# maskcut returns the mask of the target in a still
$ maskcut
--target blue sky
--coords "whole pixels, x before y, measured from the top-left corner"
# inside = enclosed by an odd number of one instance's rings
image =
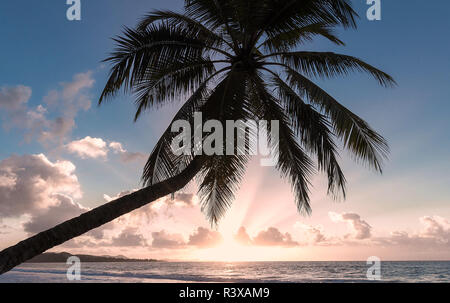
[[[381,227],[385,221],[396,222],[394,227],[415,229],[418,217],[437,215],[450,219],[450,177],[449,139],[450,121],[450,41],[448,37],[450,2],[441,0],[429,2],[414,0],[382,0],[382,20],[370,22],[365,17],[367,6],[363,0],[352,1],[360,17],[357,30],[341,31],[340,36],[346,47],[337,47],[319,39],[306,46],[309,50],[334,51],[358,57],[392,75],[398,83],[398,87],[386,90],[364,75],[357,74],[341,79],[318,81],[326,90],[364,119],[389,140],[392,152],[382,178],[354,164],[343,154],[344,166],[349,175],[349,201],[344,204],[319,204],[317,214],[306,220],[327,226],[323,221],[329,209],[339,212],[352,210]],[[64,0],[30,1],[17,0],[0,2],[0,32],[1,42],[0,88],[22,85],[32,88],[32,95],[27,104],[32,109],[41,104],[50,91],[61,89],[61,83],[69,83],[76,74],[91,72],[91,78],[96,81],[87,91],[93,105],[88,111],[80,110],[75,117],[75,125],[66,143],[87,137],[102,138],[108,142],[120,142],[131,152],[150,153],[158,136],[166,126],[177,105],[144,115],[137,123],[133,123],[134,107],[132,97],[122,95],[98,108],[96,103],[108,75],[108,66],[100,63],[114,47],[111,37],[119,34],[124,25],[133,26],[142,15],[153,9],[166,9],[181,10],[183,1],[105,0],[82,0],[82,20],[70,22],[66,19],[67,6]],[[24,142],[23,131],[15,126],[10,129],[3,127],[0,131],[0,161],[13,155],[46,154],[51,161],[70,160],[76,167],[76,174],[84,194],[80,203],[87,207],[95,207],[105,194],[113,195],[123,190],[137,188],[142,162],[125,163],[84,159],[66,153],[56,152],[34,140]],[[283,184],[274,173],[266,170],[253,199],[264,199],[264,188],[271,184]],[[1,125],[9,118],[0,108]],[[49,111],[48,118],[56,117],[57,113]],[[289,192],[288,186],[284,185],[283,190]],[[294,211],[289,217],[298,216]]]

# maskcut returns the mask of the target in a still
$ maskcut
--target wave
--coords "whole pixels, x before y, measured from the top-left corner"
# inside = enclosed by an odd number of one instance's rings
[[[94,272],[88,271],[82,273],[82,280],[90,280],[85,277],[91,277],[93,281],[96,278],[105,278],[102,280],[110,280],[120,278],[124,280],[140,280],[144,279],[155,280],[161,280],[187,282],[212,283],[310,283],[314,282],[325,283],[345,283],[368,282],[373,282],[360,279],[310,279],[300,280],[284,278],[283,279],[275,277],[269,277],[261,279],[241,278],[215,277],[211,277],[199,275],[181,274],[165,274],[165,275],[149,273],[144,273],[124,272],[120,273],[116,272],[98,271]],[[66,273],[66,270],[46,269],[23,269],[20,268],[11,270],[11,273],[23,273],[49,275],[60,275],[65,277]],[[399,281],[389,281],[392,282],[401,282]]]
[[[242,278],[209,277],[206,276],[194,275],[170,274],[164,275],[148,273],[140,273],[126,272],[120,273],[99,271],[101,272],[83,272],[81,277],[108,277],[115,278],[138,279],[170,280],[177,281],[189,282],[232,283],[271,283],[281,282],[278,280],[261,280]],[[30,269],[13,269],[10,273],[17,272],[24,273],[47,274],[62,275],[66,276],[66,271],[62,270],[52,270]]]

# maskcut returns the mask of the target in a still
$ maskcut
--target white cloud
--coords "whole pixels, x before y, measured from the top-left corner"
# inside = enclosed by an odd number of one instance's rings
[[[109,144],[101,138],[93,138],[88,136],[83,139],[70,142],[70,143],[65,146],[67,151],[71,153],[76,154],[80,157],[84,159],[89,158],[97,158],[106,159],[109,152],[111,151],[115,154],[119,155],[122,162],[128,162],[144,160],[147,156],[143,154],[138,152],[130,152],[126,150],[120,142],[110,142]]]
[[[9,186],[0,186],[0,216],[5,217],[17,217],[26,214],[34,214],[38,211],[58,204],[59,200],[57,194],[62,194],[67,195],[73,198],[80,198],[82,195],[79,182],[75,174],[75,167],[70,161],[61,161],[51,162],[44,154],[34,155],[15,156],[0,161],[0,176],[3,176],[3,185],[9,182]],[[14,186],[12,186],[12,180],[14,180]]]
[[[90,158],[101,158],[106,159],[108,153],[107,144],[103,139],[99,138],[93,138],[88,136],[83,139],[75,141],[73,141],[66,145],[66,149],[71,153],[76,154],[83,159]]]
[[[103,197],[105,200],[105,201],[109,202],[117,199],[130,194],[138,190],[139,189],[135,189],[131,190],[127,190],[120,192],[112,197],[106,194],[103,195]]]
[[[108,145],[115,154],[119,154],[122,161],[126,163],[126,162],[130,162],[144,160],[147,156],[144,154],[137,152],[130,152],[126,150],[120,142],[112,142]]]
[[[126,151],[123,147],[121,143],[117,142],[111,142],[109,145],[109,146],[114,152],[115,153],[125,153]]]

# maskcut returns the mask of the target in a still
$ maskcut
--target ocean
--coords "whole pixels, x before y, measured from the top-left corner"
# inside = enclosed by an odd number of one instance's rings
[[[330,283],[375,282],[368,280],[366,275],[370,266],[363,262],[150,262],[144,263],[81,263],[81,282],[99,282],[104,283],[119,282],[123,283],[136,282],[154,283],[161,282],[238,282],[242,283],[269,282],[315,282]],[[450,282],[450,261],[420,261],[408,262],[381,262],[381,282]],[[0,283],[8,283],[23,282],[32,283],[69,282],[66,276],[68,265],[57,263],[29,263],[17,267],[4,275],[0,275]]]

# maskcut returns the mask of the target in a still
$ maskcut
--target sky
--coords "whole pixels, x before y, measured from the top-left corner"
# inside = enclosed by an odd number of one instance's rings
[[[441,0],[430,3],[417,0],[382,1],[382,21],[367,21],[366,10],[370,7],[362,0],[354,0],[354,6],[360,17],[357,30],[339,30],[340,37],[347,45],[337,47],[321,39],[304,45],[305,50],[333,51],[358,57],[392,75],[399,84],[394,88],[382,88],[366,75],[354,74],[344,78],[318,81],[329,93],[364,119],[388,140],[391,152],[381,175],[353,162],[346,152],[341,153],[341,162],[348,181],[347,200],[338,202],[326,195],[326,178],[322,175],[314,176],[311,197],[313,212],[308,218],[298,214],[289,184],[271,167],[260,167],[258,159],[251,162],[241,187],[232,206],[217,228],[212,228],[201,212],[194,184],[172,197],[167,197],[53,249],[59,251],[177,260],[224,261],[290,260],[364,260],[373,255],[385,260],[450,260],[450,160],[449,156],[450,102],[450,42],[448,38],[450,2]],[[108,0],[81,0],[81,21],[68,21],[65,14],[68,7],[65,0],[29,1],[17,0],[0,2],[0,174],[0,249],[139,188],[140,175],[147,156],[183,100],[179,100],[161,109],[146,112],[138,122],[133,122],[135,108],[132,95],[121,95],[99,107],[97,102],[108,75],[108,65],[102,62],[114,46],[111,38],[121,33],[123,26],[134,26],[144,14],[154,9],[182,10],[182,1]]]

